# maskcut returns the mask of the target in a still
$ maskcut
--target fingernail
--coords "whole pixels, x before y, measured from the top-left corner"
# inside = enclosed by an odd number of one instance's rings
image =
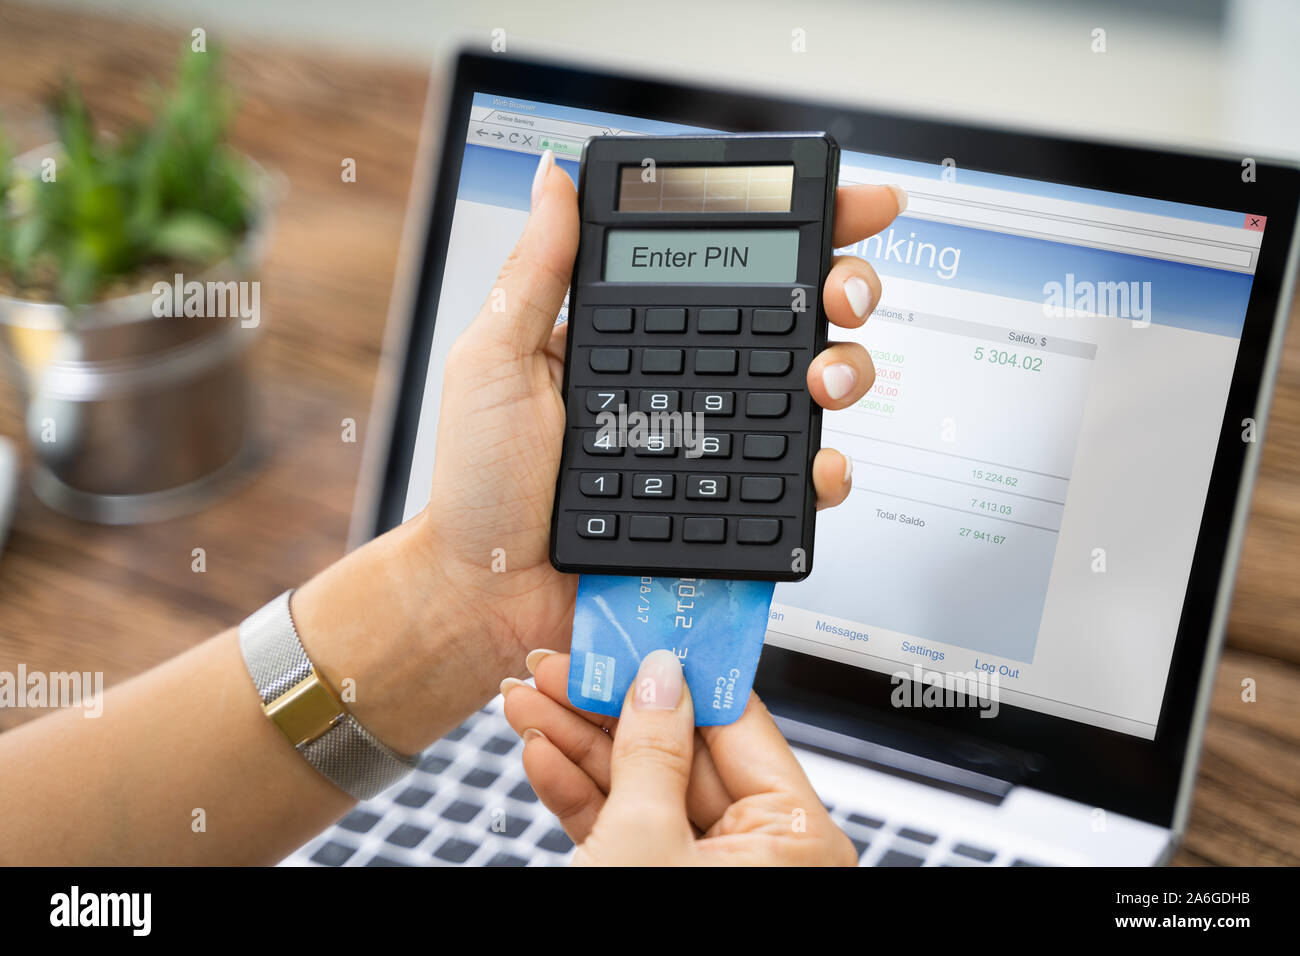
[[[521,736],[524,743],[526,744],[533,739],[537,739],[548,740],[545,734],[538,729],[530,727],[524,730]]]
[[[909,197],[907,191],[901,186],[894,184],[890,184],[886,186],[894,196],[898,207],[898,214],[902,214],[908,208]]]
[[[852,276],[844,282],[843,287],[846,298],[854,314],[859,318],[865,318],[871,309],[872,301],[872,293],[869,285],[862,277]]]
[[[549,172],[554,163],[554,154],[552,150],[546,149],[541,156],[534,177],[531,189],[530,208],[535,209],[541,195],[544,183]]]
[[[545,657],[558,653],[554,650],[542,648],[537,648],[532,651],[526,656],[525,665],[529,673],[535,675],[537,668]]]
[[[829,397],[833,400],[838,400],[849,394],[852,390],[856,381],[856,374],[852,366],[845,363],[833,363],[824,369],[822,375],[824,386]]]
[[[503,696],[507,695],[510,691],[520,686],[526,686],[526,682],[517,678],[509,677],[502,681],[499,687],[499,693]]]
[[[846,484],[850,482],[853,471],[853,460],[847,455],[843,455],[845,461],[843,481]]]
[[[675,710],[681,698],[683,686],[683,674],[680,662],[673,650],[661,649],[652,652],[643,659],[637,674],[634,699],[637,710]]]

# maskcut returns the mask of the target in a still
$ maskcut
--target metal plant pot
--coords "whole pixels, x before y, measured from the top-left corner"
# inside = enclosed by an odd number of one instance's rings
[[[260,334],[261,320],[248,328],[237,313],[226,317],[155,316],[155,293],[149,291],[76,308],[0,296],[0,361],[24,399],[27,439],[33,454],[31,478],[34,492],[49,507],[79,519],[110,524],[127,524],[162,519],[199,509],[230,490],[250,474],[261,455],[255,427],[254,398],[247,371],[248,350]],[[269,226],[269,189],[261,213],[238,252],[223,264],[202,274],[184,275],[185,281],[244,281],[257,274]]]

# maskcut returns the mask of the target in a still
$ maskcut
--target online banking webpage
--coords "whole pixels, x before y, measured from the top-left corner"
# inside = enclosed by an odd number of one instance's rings
[[[833,339],[860,341],[878,368],[875,386],[855,407],[824,414],[822,443],[853,458],[853,489],[846,503],[818,520],[814,572],[802,583],[776,585],[768,643],[881,672],[995,673],[1001,701],[1151,739],[1155,731],[1264,226],[1263,217],[843,151],[841,183],[899,183],[911,193],[908,211],[881,234],[840,252],[862,256],[883,276],[883,299],[863,329],[830,331]],[[590,135],[700,133],[709,130],[480,94],[474,96],[405,509],[407,518],[427,505],[447,349],[485,302],[499,268],[525,225],[536,158],[548,147],[576,183],[582,144]]]

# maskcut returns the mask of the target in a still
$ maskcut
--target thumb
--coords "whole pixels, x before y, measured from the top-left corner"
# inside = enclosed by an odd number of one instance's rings
[[[611,783],[606,810],[624,819],[634,819],[662,830],[681,830],[675,836],[692,834],[686,810],[686,794],[691,772],[694,741],[693,706],[678,657],[670,650],[656,650],[644,658],[624,703],[612,746],[610,770]]]
[[[482,332],[511,345],[521,354],[537,351],[547,344],[570,283],[579,234],[579,221],[575,189],[568,175],[556,165],[553,153],[548,149],[541,155],[532,186],[530,215],[522,235],[501,269],[496,283],[476,322]]]

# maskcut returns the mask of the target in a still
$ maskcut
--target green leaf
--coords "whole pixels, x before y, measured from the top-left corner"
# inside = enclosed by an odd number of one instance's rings
[[[61,266],[57,282],[59,298],[67,305],[83,304],[89,301],[95,287],[98,274],[98,268],[91,253],[82,247],[73,250]]]
[[[214,262],[226,253],[232,245],[229,234],[218,221],[204,214],[196,212],[182,212],[174,215],[162,222],[152,239],[151,251],[158,255],[202,263]]]
[[[49,223],[41,218],[26,218],[19,220],[12,234],[12,254],[15,266],[19,272],[26,271],[37,251],[43,243]]]

